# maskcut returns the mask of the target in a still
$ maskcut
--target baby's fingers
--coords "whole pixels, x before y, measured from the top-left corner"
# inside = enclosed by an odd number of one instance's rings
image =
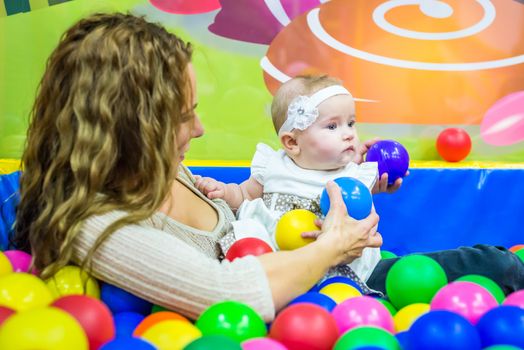
[[[322,233],[323,232],[319,230],[317,231],[311,231],[303,232],[301,235],[302,238],[313,238],[315,239],[319,237]]]
[[[224,191],[221,189],[213,189],[207,193],[207,197],[210,199],[223,198],[224,196]]]

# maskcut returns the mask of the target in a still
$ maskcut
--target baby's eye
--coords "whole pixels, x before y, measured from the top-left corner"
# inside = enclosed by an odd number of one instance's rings
[[[335,130],[337,128],[337,124],[335,123],[331,123],[327,125],[327,128],[330,130]]]
[[[348,125],[350,127],[354,127],[354,126],[356,122],[357,121],[353,120],[349,122]]]

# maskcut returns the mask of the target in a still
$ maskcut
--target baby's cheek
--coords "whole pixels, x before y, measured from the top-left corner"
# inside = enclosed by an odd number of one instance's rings
[[[312,148],[315,152],[319,158],[327,159],[332,158],[335,154],[337,150],[336,146],[332,140],[331,141],[329,137],[326,137],[322,140],[317,141],[319,142],[315,142]]]

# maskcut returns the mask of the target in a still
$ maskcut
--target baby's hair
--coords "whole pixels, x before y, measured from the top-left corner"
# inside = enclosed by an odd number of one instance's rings
[[[335,85],[342,85],[342,82],[338,79],[326,75],[320,76],[309,76],[299,76],[295,77],[281,85],[275,94],[274,97],[271,108],[272,119],[275,130],[278,133],[282,125],[286,121],[288,107],[292,100],[296,97],[301,95],[310,96],[323,88]]]

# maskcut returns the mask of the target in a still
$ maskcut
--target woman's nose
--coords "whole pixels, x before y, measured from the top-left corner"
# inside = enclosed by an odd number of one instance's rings
[[[192,136],[193,138],[197,138],[203,135],[204,133],[204,128],[202,124],[198,115],[195,115],[194,120],[194,125],[192,129]]]

